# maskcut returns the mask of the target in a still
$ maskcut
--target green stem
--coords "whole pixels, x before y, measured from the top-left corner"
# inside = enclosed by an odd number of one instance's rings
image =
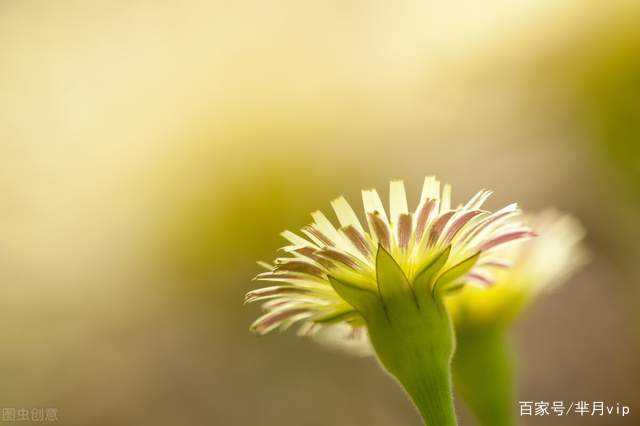
[[[437,365],[433,363],[427,363],[427,364],[408,374],[400,374],[396,375],[397,379],[401,382],[420,412],[424,420],[426,425],[441,426],[455,426],[457,423],[452,395],[451,382],[448,363],[439,363],[442,365]]]
[[[478,329],[457,329],[457,347],[452,366],[454,382],[457,390],[476,418],[481,426],[512,426],[516,425],[515,407],[516,403],[513,386],[513,356],[511,346],[505,330],[499,327],[487,327]]]
[[[381,362],[385,369],[399,381],[413,401],[423,418],[426,426],[457,426],[457,422],[452,393],[452,383],[450,370],[453,351],[453,333],[449,316],[440,301],[433,300],[429,305],[422,304],[420,313],[414,315],[406,314],[402,319],[394,318],[389,322],[385,320],[368,323],[371,340]]]

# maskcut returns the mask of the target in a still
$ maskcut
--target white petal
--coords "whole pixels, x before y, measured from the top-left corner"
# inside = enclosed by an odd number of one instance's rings
[[[315,247],[315,245],[309,241],[288,230],[284,230],[280,235],[295,245],[298,246],[302,247],[307,246]]]
[[[390,186],[390,217],[392,226],[394,229],[397,228],[398,221],[400,215],[408,213],[408,208],[405,189],[403,181],[399,180],[397,181],[391,181]]]
[[[486,190],[483,189],[474,195],[464,207],[465,210],[475,210],[480,208],[492,193],[492,191]]]
[[[371,213],[378,212],[379,216],[388,224],[388,219],[382,202],[375,188],[370,190],[363,190],[362,193],[363,204],[365,213]]]
[[[441,214],[451,210],[451,187],[449,184],[445,184],[443,187],[440,206],[441,211],[440,209]]]
[[[336,244],[338,244],[341,240],[341,236],[329,220],[323,213],[319,211],[314,211],[311,215],[315,223],[318,230]]]
[[[341,196],[331,202],[333,208],[339,221],[341,226],[344,227],[351,225],[363,233],[364,231],[355,213],[349,204],[343,196]]]
[[[436,180],[435,176],[426,176],[424,182],[420,202],[422,205],[427,199],[431,199],[438,200],[440,197],[440,181]]]

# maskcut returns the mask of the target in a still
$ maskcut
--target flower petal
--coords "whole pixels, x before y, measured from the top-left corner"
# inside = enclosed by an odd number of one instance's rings
[[[345,227],[351,225],[353,226],[361,232],[365,232],[361,225],[355,213],[349,204],[343,196],[342,196],[330,202],[335,212],[339,222],[342,227]]]
[[[392,228],[397,228],[400,215],[408,213],[408,208],[405,189],[403,181],[398,180],[396,181],[391,181],[390,184],[389,200],[390,206],[390,219]]]

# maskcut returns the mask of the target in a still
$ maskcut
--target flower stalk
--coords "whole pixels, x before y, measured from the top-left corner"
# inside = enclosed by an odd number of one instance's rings
[[[503,327],[485,327],[476,329],[457,329],[457,346],[452,365],[454,383],[457,391],[466,403],[478,422],[479,426],[513,426],[517,425],[515,409],[516,400],[514,390],[514,356],[507,330]]]

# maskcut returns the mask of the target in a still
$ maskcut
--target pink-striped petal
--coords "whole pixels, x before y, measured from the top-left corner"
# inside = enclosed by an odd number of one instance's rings
[[[324,270],[318,266],[306,261],[299,259],[293,259],[291,260],[287,260],[277,264],[276,265],[274,270],[277,272],[285,271],[286,272],[297,272],[312,275],[319,276],[323,276]]]
[[[518,214],[517,205],[514,203],[490,215],[476,224],[470,229],[468,230],[462,238],[462,242],[469,242],[481,232],[485,229],[491,225],[495,225],[498,223],[506,220],[510,217]]]
[[[245,296],[245,303],[250,303],[255,301],[259,299],[262,300],[266,298],[277,297],[284,295],[293,294],[307,294],[311,291],[307,288],[292,286],[272,286],[270,287],[266,287],[248,292]]]
[[[448,211],[440,216],[434,223],[429,236],[428,245],[434,245],[438,241],[441,234],[449,221],[455,213],[455,211]]]
[[[482,251],[486,251],[497,246],[513,241],[524,238],[534,237],[536,234],[528,230],[519,230],[506,233],[492,239],[482,244],[479,249]]]
[[[456,235],[470,220],[479,215],[483,213],[481,210],[473,210],[464,214],[458,218],[454,220],[448,230],[445,238],[444,239],[444,244],[451,242]]]
[[[488,198],[492,195],[492,191],[486,190],[483,189],[474,195],[464,207],[465,210],[476,210],[480,208]]]
[[[376,212],[368,215],[375,236],[380,244],[388,250],[390,249],[390,231],[388,225],[380,217]]]
[[[412,218],[411,214],[400,214],[398,221],[398,227],[397,231],[398,245],[403,249],[407,248],[411,237],[412,229]]]
[[[260,335],[265,334],[277,327],[285,320],[293,316],[309,312],[308,308],[295,308],[293,309],[278,311],[273,311],[259,318],[251,327],[252,331]]]
[[[311,239],[314,240],[319,247],[328,246],[330,247],[335,246],[335,242],[333,241],[322,232],[313,225],[307,225],[301,231]]]
[[[363,255],[368,258],[372,254],[370,249],[369,244],[360,231],[358,231],[354,226],[348,226],[344,228],[343,227],[342,231],[355,248]]]
[[[349,255],[345,253],[332,248],[325,248],[317,252],[318,255],[332,261],[338,262],[343,264],[353,269],[359,269],[359,265],[356,259]]]
[[[421,242],[425,231],[433,215],[437,209],[437,200],[429,199],[420,206],[417,212],[416,227],[415,233],[416,237],[415,241],[417,243]]]
[[[478,270],[475,270],[471,272],[466,276],[467,281],[475,282],[480,284],[486,287],[490,286],[494,282],[492,278],[486,274]]]

